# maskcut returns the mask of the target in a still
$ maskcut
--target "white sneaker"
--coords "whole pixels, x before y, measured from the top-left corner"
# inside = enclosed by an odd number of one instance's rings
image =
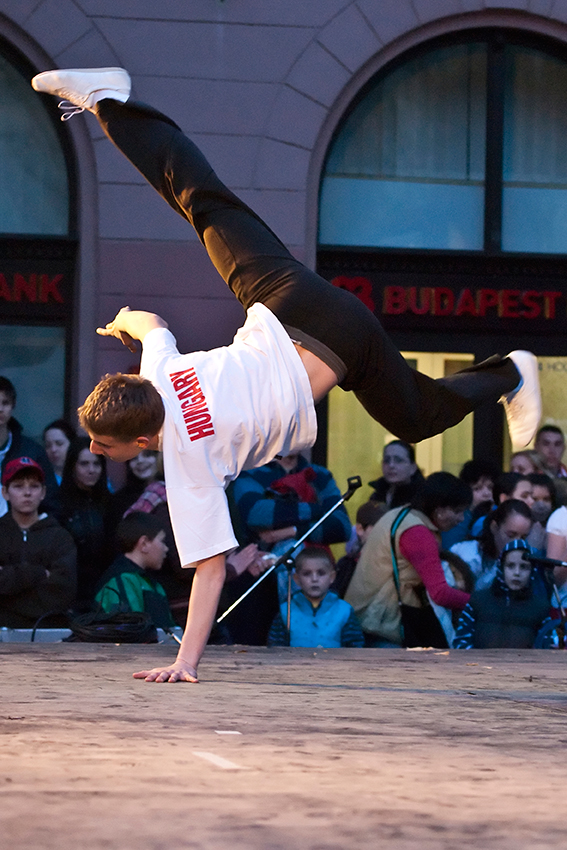
[[[97,102],[105,98],[110,98],[122,102],[126,102],[130,96],[131,82],[129,75],[123,68],[101,68],[99,69],[67,69],[48,71],[38,74],[32,79],[31,83],[34,90],[59,96],[75,106],[62,117],[62,121],[86,109],[91,111]],[[61,108],[68,109],[63,104],[59,104]]]
[[[507,355],[514,363],[522,379],[518,388],[500,399],[505,408],[509,432],[514,450],[526,447],[535,435],[541,418],[542,409],[537,358],[530,351],[516,350]]]

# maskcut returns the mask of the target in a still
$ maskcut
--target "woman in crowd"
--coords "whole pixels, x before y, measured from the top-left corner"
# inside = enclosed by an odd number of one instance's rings
[[[511,456],[510,463],[510,472],[516,472],[525,475],[530,475],[536,473],[541,473],[543,469],[541,461],[537,453],[533,450],[524,450],[515,453]]]
[[[515,539],[521,539],[526,540],[532,528],[532,517],[530,507],[523,501],[516,499],[507,499],[499,504],[497,508],[486,516],[479,538],[458,543],[451,547],[450,551],[456,554],[469,565],[475,577],[475,590],[480,590],[490,586],[496,575],[498,559],[505,545]]]
[[[425,479],[417,466],[415,460],[415,451],[412,445],[402,440],[394,440],[386,445],[383,451],[382,464],[382,477],[368,483],[374,490],[370,497],[370,501],[378,503],[386,510],[409,503]]]
[[[449,473],[438,472],[429,476],[407,507],[394,509],[385,514],[373,528],[363,549],[345,598],[353,607],[359,618],[368,646],[415,645],[415,640],[424,645],[446,646],[446,640],[429,604],[428,595],[436,604],[454,610],[462,610],[469,600],[469,593],[448,584],[442,566],[439,552],[440,532],[448,530],[461,521],[465,510],[470,504],[472,496],[469,485]],[[414,641],[408,642],[408,622],[403,623],[400,601],[406,610],[402,613],[406,619],[419,620],[414,633]],[[399,578],[399,595],[394,575],[393,552],[395,555]]]
[[[119,523],[128,511],[131,511],[148,486],[155,481],[163,481],[163,473],[161,455],[159,451],[144,450],[136,457],[126,462],[126,481],[124,486],[111,496],[108,519],[109,532],[112,536]]]
[[[61,523],[73,536],[77,548],[78,610],[87,610],[90,606],[98,580],[109,564],[111,557],[109,550],[106,520],[109,501],[105,457],[90,452],[90,438],[80,437],[71,444],[68,451],[61,483],[61,509],[58,517]]]
[[[532,529],[528,538],[528,543],[538,554],[546,555],[546,525],[551,513],[557,508],[557,498],[554,480],[544,473],[535,473],[528,476],[532,486],[532,495],[533,503],[531,507],[533,523]]]
[[[459,478],[471,487],[472,497],[470,508],[466,510],[463,521],[449,531],[442,534],[442,548],[448,551],[454,544],[476,536],[473,529],[479,521],[481,526],[484,516],[494,507],[493,492],[496,481],[500,472],[497,466],[492,461],[484,459],[476,459],[465,462],[459,473]]]
[[[52,466],[58,484],[60,486],[66,458],[68,450],[73,440],[76,439],[76,431],[69,423],[62,419],[58,419],[49,424],[43,431],[43,443],[48,458]]]
[[[505,472],[500,475],[497,480],[494,489],[494,501],[497,505],[509,499],[516,499],[525,502],[531,508],[533,504],[533,486],[529,476],[520,473],[510,472]]]

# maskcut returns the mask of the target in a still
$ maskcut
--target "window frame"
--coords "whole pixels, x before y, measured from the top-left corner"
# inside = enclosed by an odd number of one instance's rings
[[[388,63],[361,88],[346,109],[331,138],[323,164],[319,189],[318,207],[320,212],[322,184],[331,150],[346,121],[357,107],[382,80],[394,71],[415,59],[443,47],[474,43],[484,43],[486,47],[487,80],[486,105],[483,247],[479,249],[466,249],[462,251],[449,248],[405,248],[393,246],[348,246],[349,250],[366,251],[383,251],[401,253],[422,252],[454,255],[459,253],[492,256],[509,256],[519,253],[502,250],[502,243],[504,172],[504,136],[506,77],[506,47],[517,46],[540,51],[567,64],[567,47],[556,39],[513,28],[472,28],[436,37],[406,51]],[[347,250],[347,246],[333,245],[318,241],[318,251],[335,248]],[[538,256],[567,256],[567,250],[562,254],[538,253]],[[535,256],[532,252],[526,252],[525,256]]]

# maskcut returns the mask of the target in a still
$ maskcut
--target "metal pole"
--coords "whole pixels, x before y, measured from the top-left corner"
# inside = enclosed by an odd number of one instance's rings
[[[223,620],[272,572],[281,564],[289,560],[293,560],[293,554],[301,545],[313,532],[317,528],[342,504],[350,499],[353,494],[362,484],[360,476],[355,476],[347,478],[347,483],[348,489],[330,509],[318,520],[292,545],[288,551],[278,558],[272,566],[258,578],[256,582],[243,594],[216,620],[217,624]]]

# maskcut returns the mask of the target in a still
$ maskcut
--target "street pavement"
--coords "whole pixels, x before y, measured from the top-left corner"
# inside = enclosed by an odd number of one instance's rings
[[[5,850],[289,850],[340,850],[384,848],[391,850],[546,850],[567,847],[567,775],[564,756],[567,737],[567,653],[560,651],[445,651],[281,649],[209,646],[201,665],[201,684],[153,684],[131,678],[131,672],[166,662],[175,655],[175,647],[95,644],[0,644],[2,678],[0,712],[0,833]]]

